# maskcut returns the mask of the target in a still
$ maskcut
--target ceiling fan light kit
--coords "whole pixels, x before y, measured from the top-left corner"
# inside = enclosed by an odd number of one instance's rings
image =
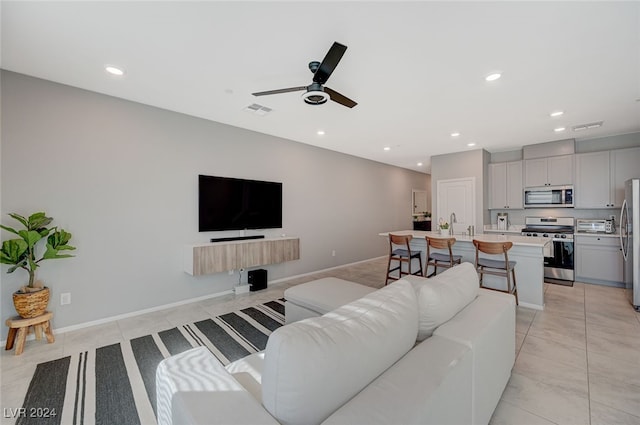
[[[312,105],[318,105],[326,103],[329,98],[330,98],[328,94],[323,91],[316,90],[312,91],[308,91],[301,96],[307,104]]]
[[[260,96],[299,91],[306,91],[302,96],[305,103],[312,105],[318,105],[326,103],[329,99],[342,105],[351,108],[357,105],[357,103],[336,91],[324,86],[324,85],[338,64],[345,52],[347,47],[335,41],[322,62],[313,61],[308,64],[310,71],[314,74],[312,83],[308,86],[302,86],[251,93],[255,96]]]

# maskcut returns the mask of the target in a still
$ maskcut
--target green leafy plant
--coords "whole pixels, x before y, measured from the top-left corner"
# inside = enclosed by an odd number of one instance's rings
[[[29,287],[34,288],[35,272],[43,260],[74,257],[70,254],[59,253],[62,251],[75,250],[74,246],[67,245],[73,234],[56,227],[47,227],[54,220],[43,212],[37,212],[26,218],[20,215],[13,213],[8,214],[25,228],[18,230],[8,226],[0,225],[1,228],[18,236],[20,238],[4,240],[0,252],[0,263],[11,265],[6,273],[12,273],[20,267],[29,273]],[[46,237],[46,248],[43,254],[38,258],[36,251],[38,242]]]
[[[446,230],[449,229],[449,224],[441,218],[439,220],[439,225],[440,229]]]

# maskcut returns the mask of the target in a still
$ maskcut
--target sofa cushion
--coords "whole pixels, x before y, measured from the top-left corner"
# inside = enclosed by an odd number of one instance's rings
[[[347,281],[333,277],[328,277],[316,280],[291,287],[284,291],[285,305],[285,319],[287,324],[307,318],[320,316],[341,306],[361,298],[366,295],[376,290],[375,288]]]
[[[322,425],[359,424],[375,425],[410,424],[421,425],[428,424],[449,425],[472,424],[472,365],[472,353],[469,347],[436,335],[419,344],[401,359],[327,419]]]
[[[465,262],[429,279],[415,276],[408,276],[404,278],[412,283],[417,295],[419,310],[419,323],[418,342],[431,336],[436,328],[450,319],[476,298],[479,288],[478,276],[473,264]]]
[[[413,347],[417,335],[418,313],[416,294],[409,282],[398,281],[320,317],[310,318],[281,327],[272,333],[267,343],[262,381],[262,401],[266,409],[282,424],[319,424],[393,364]]]

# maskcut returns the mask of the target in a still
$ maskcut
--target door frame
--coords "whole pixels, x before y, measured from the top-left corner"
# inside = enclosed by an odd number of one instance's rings
[[[471,183],[472,189],[471,209],[472,221],[477,230],[476,221],[476,178],[474,175],[469,177],[449,179],[441,179],[436,182],[437,212],[435,216],[436,224],[440,216],[440,212],[442,203],[441,194],[441,189],[442,185],[449,183],[456,183],[467,182]],[[449,216],[444,217],[448,222]]]

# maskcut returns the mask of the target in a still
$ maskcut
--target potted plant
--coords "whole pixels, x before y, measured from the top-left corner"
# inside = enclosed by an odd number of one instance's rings
[[[440,234],[443,235],[444,235],[448,234],[449,230],[449,226],[448,222],[444,221],[443,218],[440,218],[439,221]]]
[[[22,225],[23,229],[17,230],[8,226],[0,225],[1,228],[18,236],[18,238],[3,241],[0,253],[0,263],[10,265],[7,273],[12,273],[19,268],[26,270],[29,275],[28,283],[13,294],[14,305],[19,315],[24,318],[37,317],[46,311],[49,298],[49,288],[43,286],[35,281],[35,273],[43,260],[73,257],[60,251],[74,250],[76,248],[67,244],[72,236],[72,234],[56,227],[47,227],[54,220],[43,212],[37,212],[27,218],[14,213],[8,214]],[[38,242],[46,238],[45,249],[41,256],[37,256]]]

